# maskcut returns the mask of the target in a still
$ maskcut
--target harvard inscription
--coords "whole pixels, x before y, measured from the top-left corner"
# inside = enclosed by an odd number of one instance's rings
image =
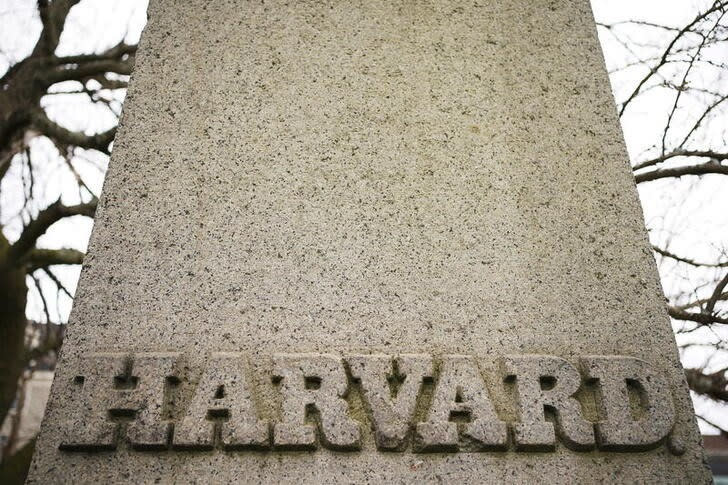
[[[248,358],[238,353],[212,353],[185,397],[178,390],[191,373],[185,357],[180,353],[91,354],[80,361],[69,386],[72,407],[60,448],[67,451],[91,451],[114,450],[122,441],[137,450],[208,450],[219,448],[230,450],[315,450],[319,447],[344,451],[362,450],[365,433],[372,429],[374,448],[383,451],[449,452],[466,451],[553,451],[559,442],[572,451],[640,451],[654,448],[667,441],[675,421],[670,385],[663,376],[641,359],[623,356],[585,356],[575,365],[560,357],[544,355],[513,355],[497,360],[497,377],[488,384],[477,358],[461,355],[432,356],[421,354],[383,355],[273,354],[267,375],[252,377]],[[500,403],[493,399],[491,393],[503,396]],[[270,386],[270,392],[263,392],[261,382]],[[274,416],[260,409],[273,409]]]

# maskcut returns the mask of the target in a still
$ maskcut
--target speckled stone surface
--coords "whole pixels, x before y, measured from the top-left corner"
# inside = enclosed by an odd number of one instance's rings
[[[152,0],[137,62],[59,367],[28,483],[601,483],[702,483],[710,481],[661,292],[587,0],[415,1],[402,0],[324,1]],[[263,420],[278,421],[279,405],[270,381],[273,353],[471,355],[485,371],[499,416],[510,423],[515,412],[494,384],[498,359],[505,355],[552,354],[577,365],[582,355],[629,355],[647,361],[670,382],[676,418],[669,444],[642,452],[574,451],[559,443],[553,451],[438,452],[378,451],[367,418],[353,408],[351,415],[362,427],[360,451],[243,451],[218,448],[211,451],[135,450],[122,439],[115,451],[80,452],[59,450],[65,424],[80,419],[71,413],[73,371],[81,358],[95,352],[182,352],[196,370],[215,352],[242,352],[250,361],[249,379],[257,385],[255,406]],[[376,439],[398,445],[401,432],[394,426]],[[178,395],[187,404],[195,390],[183,381]],[[524,429],[524,440],[542,439]],[[526,393],[544,400],[537,388]]]

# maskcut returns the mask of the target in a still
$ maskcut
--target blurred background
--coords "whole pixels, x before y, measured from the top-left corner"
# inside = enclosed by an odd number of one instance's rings
[[[0,483],[22,483],[39,427],[93,221],[140,35],[146,22],[147,0],[0,0],[0,424]],[[591,0],[594,14],[650,237],[697,416],[718,484],[728,481],[728,252],[728,1],[691,0]]]

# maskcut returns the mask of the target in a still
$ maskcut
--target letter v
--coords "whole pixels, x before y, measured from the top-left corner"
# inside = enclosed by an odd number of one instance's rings
[[[432,378],[433,372],[431,356],[418,354],[402,355],[396,358],[396,370],[391,356],[377,354],[375,355],[351,355],[346,360],[353,378],[360,382],[365,402],[371,413],[374,426],[376,446],[380,450],[401,450],[405,447],[416,405],[419,392],[425,378]],[[390,379],[394,380],[399,385],[390,386]]]

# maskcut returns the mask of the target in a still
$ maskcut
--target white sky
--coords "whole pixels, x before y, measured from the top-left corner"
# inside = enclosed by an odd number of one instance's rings
[[[640,194],[652,242],[676,252],[707,260],[716,260],[727,253],[728,205],[728,176],[708,176],[698,180],[692,177],[679,182],[659,181],[641,185]],[[58,51],[59,55],[103,50],[124,38],[130,43],[136,42],[145,21],[146,0],[85,0],[72,10]],[[712,0],[591,0],[597,22],[609,23],[638,19],[680,27],[711,4]],[[0,5],[0,75],[12,64],[29,54],[40,31],[34,0],[1,0]],[[672,92],[656,89],[629,108],[622,123],[629,152],[633,162],[648,158],[656,151],[651,145],[662,130]],[[33,174],[36,188],[42,195],[29,210],[33,213],[52,202],[62,193],[64,202],[70,204],[89,199],[89,194],[77,194],[73,178],[48,141],[36,140],[32,146],[33,160],[46,160],[55,170],[42,169]],[[84,94],[47,96],[43,102],[50,117],[73,129],[81,129],[91,133],[101,131],[113,125],[117,119],[105,107],[88,102]],[[23,210],[22,179],[29,180],[21,163],[15,163],[0,190],[0,221],[5,227],[6,236],[15,239],[29,215]],[[71,247],[85,251],[92,224],[88,218],[75,217],[56,224],[38,243],[45,247]],[[719,276],[715,271],[687,271],[666,260],[659,263],[663,282],[668,295],[692,289]],[[80,150],[73,163],[93,192],[99,194],[107,158],[92,151]],[[609,71],[635,60],[635,55],[626,51],[607,31],[599,31]],[[611,79],[617,102],[624,101],[637,80],[645,74],[645,68],[639,67],[612,74]],[[698,397],[695,408],[728,428],[728,413]],[[714,146],[726,147],[726,123],[711,123],[711,129],[706,135]],[[52,318],[66,320],[70,309],[70,299],[61,295],[52,301]],[[705,331],[678,337],[681,342],[694,341],[709,342],[728,339],[728,332],[720,335]],[[37,292],[31,291],[28,307],[28,318],[46,321]],[[75,290],[79,268],[54,268],[71,292]],[[706,365],[706,350],[698,348],[683,354],[683,363],[693,366]],[[700,81],[707,85],[726,81],[708,70]],[[728,365],[728,356],[722,355],[707,364],[711,368]],[[40,280],[49,295],[56,291],[48,278]],[[646,45],[635,52],[645,58],[655,51]],[[626,25],[617,32],[635,37],[637,31]],[[55,90],[67,90],[81,87],[75,82],[57,86]],[[650,44],[665,38],[660,31],[654,30]],[[728,53],[722,51],[718,56],[728,60]],[[688,102],[683,109],[692,109]]]

